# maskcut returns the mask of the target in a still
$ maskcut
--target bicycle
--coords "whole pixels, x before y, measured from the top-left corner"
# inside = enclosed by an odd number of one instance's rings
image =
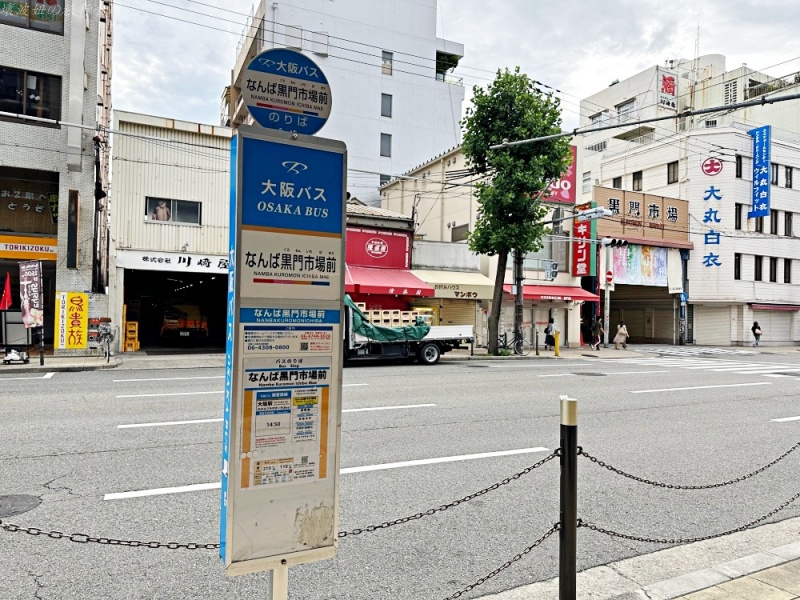
[[[98,328],[98,336],[97,338],[99,346],[103,349],[103,354],[108,364],[110,362],[111,352],[111,343],[113,342],[115,335],[110,323],[102,322]]]
[[[528,341],[521,337],[515,337],[509,341],[508,338],[507,333],[503,333],[498,340],[498,348],[504,350],[512,350],[515,354],[525,356],[529,354],[531,350],[531,345]]]

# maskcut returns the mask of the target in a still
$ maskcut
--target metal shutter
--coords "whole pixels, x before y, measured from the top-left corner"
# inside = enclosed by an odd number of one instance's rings
[[[478,302],[471,300],[447,299],[443,298],[440,301],[440,325],[470,325],[476,328],[476,319]]]
[[[694,343],[707,346],[712,345],[720,345],[727,346],[731,345],[731,312],[729,306],[694,305],[694,324],[693,331]]]

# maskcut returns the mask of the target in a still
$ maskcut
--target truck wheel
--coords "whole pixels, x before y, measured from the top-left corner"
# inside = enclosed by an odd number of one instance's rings
[[[441,355],[438,345],[434,343],[426,343],[418,350],[417,357],[419,362],[426,365],[432,365],[438,363]]]

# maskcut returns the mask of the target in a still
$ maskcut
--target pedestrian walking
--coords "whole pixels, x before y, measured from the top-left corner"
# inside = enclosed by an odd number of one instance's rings
[[[620,350],[620,343],[623,348],[627,350],[627,344],[628,332],[624,321],[620,321],[617,327],[617,332],[614,338],[615,349]]]
[[[603,326],[601,318],[598,316],[592,328],[592,332],[593,340],[591,346],[593,350],[599,351],[599,347],[602,340],[602,337],[605,332]]]
[[[760,342],[761,334],[762,336],[762,331],[757,321],[755,321],[751,329],[752,333],[753,333],[754,339],[753,347],[758,347]]]
[[[544,330],[545,336],[545,350],[553,350],[555,345],[555,340],[554,335],[555,331],[554,324],[554,319],[550,317],[548,324]]]

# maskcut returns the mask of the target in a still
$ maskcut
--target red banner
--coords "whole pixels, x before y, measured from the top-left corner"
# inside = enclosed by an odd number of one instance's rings
[[[26,328],[32,328],[43,327],[43,316],[44,318],[41,266],[40,261],[26,261],[19,263],[20,277],[20,289],[22,320]]]
[[[576,146],[570,146],[572,159],[566,173],[557,181],[551,184],[548,196],[543,199],[544,202],[574,205],[576,197],[575,193],[576,179]]]
[[[346,234],[346,261],[347,265],[397,269],[409,269],[411,264],[411,232],[391,231],[360,227],[347,227]]]

